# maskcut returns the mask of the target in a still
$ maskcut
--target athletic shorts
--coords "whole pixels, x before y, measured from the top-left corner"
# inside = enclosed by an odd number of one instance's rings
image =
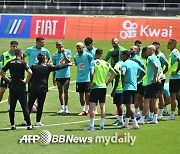
[[[137,89],[136,93],[138,93],[139,94],[142,87],[142,82],[138,84],[137,85]]]
[[[158,84],[158,91],[159,93],[163,93],[164,91],[164,87],[165,79],[160,81],[162,82]]]
[[[123,93],[115,93],[115,96],[113,98],[113,103],[117,105],[115,106],[120,106],[123,102]]]
[[[126,90],[128,91],[123,91],[123,104],[134,104],[135,99],[135,95],[136,91],[134,90]]]
[[[106,88],[94,88],[96,89],[91,89],[90,95],[89,102],[98,103],[99,100],[99,103],[105,103],[106,99]]]
[[[169,82],[169,89],[170,93],[177,93],[180,89],[180,79],[170,79]]]
[[[76,85],[76,92],[89,93],[90,93],[90,82],[77,82]]]
[[[8,87],[9,89],[9,82],[7,81],[3,78],[1,78],[0,88],[1,87],[3,87],[7,89]]]
[[[158,96],[158,83],[155,84],[153,83],[149,85],[146,85],[144,98],[147,99],[157,98]]]
[[[143,96],[145,95],[145,87],[147,86],[142,85],[138,93]]]
[[[56,81],[61,83],[63,86],[65,82],[71,79],[69,78],[56,78]]]

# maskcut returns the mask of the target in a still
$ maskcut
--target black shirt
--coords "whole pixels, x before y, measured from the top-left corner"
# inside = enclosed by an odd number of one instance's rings
[[[12,60],[7,63],[2,69],[5,73],[8,69],[9,69],[12,81],[11,80],[11,85],[15,85],[19,84],[18,85],[20,84],[25,85],[21,80],[24,80],[25,72],[25,70],[28,70],[29,68],[27,64],[24,60],[18,59],[17,60],[16,58]]]
[[[37,63],[39,64],[35,64],[31,66],[31,67],[33,73],[30,81],[31,83],[31,89],[32,91],[47,92],[48,90],[48,80],[50,73],[50,72],[55,71],[57,70],[66,68],[68,65],[69,64],[65,64],[58,66],[53,65],[49,64],[41,63]]]

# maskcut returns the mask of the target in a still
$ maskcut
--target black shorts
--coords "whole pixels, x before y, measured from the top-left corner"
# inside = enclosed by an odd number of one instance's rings
[[[76,85],[76,92],[89,93],[90,93],[90,82],[77,82]]]
[[[123,91],[123,104],[134,104],[135,99],[135,95],[136,91],[134,90],[126,90],[128,91]]]
[[[137,89],[136,93],[138,93],[139,94],[142,87],[142,82],[138,84],[137,85]]]
[[[7,81],[3,78],[1,78],[0,88],[1,87],[3,87],[7,89],[8,87],[9,89],[9,82]]]
[[[163,93],[164,91],[164,87],[165,79],[161,80],[161,83],[158,84],[158,91],[159,93]]]
[[[169,82],[169,89],[170,93],[177,93],[180,89],[180,79],[170,79]]]
[[[147,86],[142,85],[138,93],[143,96],[145,95],[145,87]]]
[[[29,81],[28,84],[28,93],[30,93],[31,89],[32,85],[31,87],[31,81]]]
[[[120,106],[123,102],[123,93],[115,93],[115,96],[113,98],[113,103],[117,105],[115,106]]]
[[[71,79],[69,78],[56,78],[56,81],[61,83],[63,86],[65,82]]]
[[[157,98],[158,96],[158,83],[154,84],[155,83],[148,85],[146,85],[144,98],[146,99]]]
[[[98,103],[99,100],[99,103],[105,103],[106,99],[106,88],[94,88],[96,89],[91,89],[90,95],[89,102]]]

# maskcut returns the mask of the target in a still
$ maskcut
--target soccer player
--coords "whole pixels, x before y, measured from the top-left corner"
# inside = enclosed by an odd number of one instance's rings
[[[67,63],[60,65],[57,66],[49,64],[46,64],[45,61],[46,60],[45,55],[44,53],[39,53],[37,57],[38,61],[38,64],[35,64],[31,66],[31,69],[33,73],[31,79],[31,85],[30,94],[28,102],[29,113],[30,112],[35,101],[37,98],[38,102],[37,112],[36,119],[36,125],[38,126],[42,126],[45,125],[40,122],[41,120],[43,109],[44,104],[47,92],[48,92],[48,82],[49,74],[53,71],[63,69],[67,67],[72,65],[72,63]]]
[[[161,79],[161,83],[159,83],[159,90],[158,88],[159,92],[158,96],[159,100],[159,107],[158,118],[162,118],[163,114],[162,116],[164,105],[165,105],[164,98],[164,93],[163,95],[164,89],[164,85],[166,78],[165,74],[168,70],[168,61],[165,56],[160,50],[160,43],[158,42],[153,42],[152,45],[154,45],[156,49],[155,53],[161,64],[161,67],[163,71],[163,75]]]
[[[155,52],[156,50],[154,45],[149,45],[147,48],[147,57],[148,55],[147,64],[147,84],[145,89],[144,104],[142,114],[140,120],[137,122],[140,124],[144,124],[144,119],[148,109],[149,109],[149,102],[152,103],[154,114],[153,120],[151,121],[150,122],[150,123],[155,124],[159,123],[158,122],[157,120],[158,116],[157,111],[158,113],[157,94],[158,96],[158,84],[160,81],[161,76],[162,78],[162,71],[160,62],[158,58],[156,57]]]
[[[85,46],[84,51],[90,53],[93,57],[94,60],[95,58],[95,53],[97,49],[97,47],[96,49],[93,45],[93,39],[91,37],[87,37],[84,41],[86,48]]]
[[[135,107],[135,115],[137,118],[137,119],[139,118],[138,111],[138,107],[141,106],[139,105],[143,103],[143,97],[140,93],[142,86],[142,80],[141,80],[139,81],[138,82],[137,87],[137,91],[135,95],[135,103],[134,101],[135,105],[134,103]],[[131,55],[130,60],[131,60],[137,63],[138,65],[144,69],[145,69],[145,67],[143,61],[139,58],[141,57],[137,55],[138,49],[138,47],[136,46],[132,46],[130,49],[130,53]],[[141,116],[141,113],[140,114]]]
[[[138,81],[143,78],[143,77],[145,74],[145,72],[142,67],[141,67],[135,62],[131,60],[130,59],[130,52],[126,50],[122,52],[123,58],[123,62],[122,66],[121,77],[123,89],[123,103],[126,104],[126,117],[125,122],[122,127],[123,128],[128,128],[129,121],[130,117],[131,117],[133,124],[132,128],[134,129],[138,129],[139,127],[139,126],[136,120],[134,112],[131,107],[131,104],[133,104],[135,99],[135,93],[137,90],[137,81]]]
[[[93,77],[91,81],[92,86],[90,94],[89,104],[90,108],[90,125],[84,130],[94,130],[94,124],[95,110],[95,106],[98,101],[99,101],[101,112],[101,119],[100,130],[104,130],[105,114],[105,108],[106,92],[106,88],[109,83],[112,82],[112,81],[116,75],[115,71],[114,70],[109,63],[101,59],[103,52],[103,50],[97,48],[95,58],[96,56],[96,60],[94,60],[94,68]],[[106,78],[109,72],[112,74],[106,84]]]
[[[134,43],[134,45],[138,47],[138,50],[136,54],[140,57],[141,55],[142,42],[140,40],[136,40]]]
[[[2,77],[10,83],[10,106],[10,110],[9,114],[11,126],[11,130],[15,130],[16,128],[14,121],[14,114],[17,102],[18,99],[20,102],[24,117],[27,122],[27,130],[31,130],[34,129],[31,124],[29,113],[27,105],[27,101],[26,86],[25,86],[29,81],[31,77],[32,73],[31,69],[27,66],[27,64],[23,59],[22,61],[23,56],[23,52],[22,50],[17,48],[15,51],[16,58],[8,62],[0,71],[0,75],[2,75]],[[11,77],[11,79],[7,77],[5,73],[7,70],[9,69]],[[27,79],[24,79],[25,73],[26,70],[28,74],[26,78]]]
[[[86,48],[85,46],[84,51],[90,53],[93,57],[94,60],[95,58],[95,53],[97,49],[97,47],[96,49],[93,45],[93,39],[91,37],[87,37],[84,41]],[[96,104],[96,107],[95,114],[98,114],[97,107],[98,104]],[[86,111],[89,115],[89,107],[88,110]]]
[[[171,112],[170,116],[165,120],[175,120],[175,116],[176,102],[176,97],[178,97],[178,93],[180,90],[180,54],[178,50],[176,49],[177,41],[174,39],[170,39],[168,43],[167,47],[171,52],[169,56],[170,57],[169,60],[169,66],[170,64],[169,71],[170,75],[169,80],[169,86],[171,101]]]
[[[45,41],[44,43],[44,38],[42,37],[37,37],[36,40],[36,45],[34,46],[32,46],[26,49],[26,51],[24,53],[24,57],[26,57],[27,55],[28,59],[28,64],[30,68],[33,64],[37,64],[38,63],[37,56],[39,53],[44,52],[45,52],[46,57],[47,59],[47,63],[50,63],[51,59],[50,61],[50,54],[49,50],[44,47]]]
[[[112,124],[115,126],[119,126],[123,125],[122,105],[123,101],[123,92],[121,78],[121,71],[122,63],[124,62],[120,61],[120,58],[119,51],[116,50],[111,53],[111,57],[112,57],[115,64],[114,69],[116,71],[116,75],[115,80],[113,83],[113,89],[111,93],[111,97],[113,97],[113,103],[116,104],[117,109],[118,113],[117,120]]]
[[[3,53],[2,54],[0,57],[0,62],[2,62],[2,66],[4,66],[10,61],[15,58],[15,48],[16,50],[18,46],[18,42],[16,41],[11,41],[10,44],[10,50]],[[0,91],[0,101],[1,101],[6,90],[9,86],[9,83],[3,78],[1,78]],[[11,78],[9,70],[6,71],[6,76],[9,78]],[[8,108],[8,112],[10,109],[10,101],[8,97],[8,104],[9,102]]]
[[[111,41],[113,48],[112,48],[108,51],[106,56],[105,56],[104,60],[107,61],[110,59],[111,59],[111,64],[113,67],[113,64],[114,66],[113,61],[111,57],[111,52],[117,50],[120,52],[120,60],[122,60],[122,51],[126,50],[126,48],[125,48],[121,46],[120,47],[119,40],[118,38],[113,38]]]
[[[68,67],[61,70],[59,70],[53,73],[53,81],[54,85],[57,85],[59,93],[59,99],[61,106],[59,112],[56,113],[63,113],[70,114],[69,110],[68,109],[68,91],[70,83],[70,67]],[[61,65],[65,63],[70,63],[72,55],[71,54],[71,50],[67,49],[65,49],[63,43],[61,41],[57,41],[56,44],[56,48],[59,50],[53,54],[52,59],[52,63],[57,66]]]
[[[76,67],[77,65],[77,70],[76,87],[76,92],[78,92],[82,110],[78,115],[87,115],[89,110],[89,104],[90,86],[90,76],[92,75],[92,71],[94,66],[93,65],[93,59],[94,59],[92,55],[87,52],[84,52],[83,47],[84,49],[84,46],[82,42],[78,42],[76,45],[78,53],[74,56],[74,60]],[[87,111],[86,113],[85,104],[87,105]]]

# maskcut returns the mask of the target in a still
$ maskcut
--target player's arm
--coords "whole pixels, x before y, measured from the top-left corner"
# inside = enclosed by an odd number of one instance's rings
[[[156,83],[157,81],[157,77],[156,79],[158,71],[158,66],[154,61],[153,63],[152,61],[154,74],[153,79],[153,83]]]
[[[116,72],[115,83],[114,82],[114,87],[111,93],[111,97],[114,97],[115,93],[115,91],[119,83],[120,76],[119,73]]]
[[[141,80],[145,75],[146,73],[144,69],[141,69],[141,71],[137,79],[137,81]]]
[[[32,70],[30,68],[26,70],[27,74],[27,76],[24,82],[26,85],[28,83],[32,76]]]
[[[176,72],[177,74],[180,70],[180,59],[176,60],[178,61],[178,66]]]
[[[112,80],[116,77],[116,73],[114,69],[112,68],[111,67],[109,73],[110,71],[111,75],[109,79],[106,84],[107,85],[112,82]]]
[[[11,81],[11,79],[7,77],[5,72],[9,69],[10,62],[9,62],[1,69],[0,70],[0,74],[4,79],[10,83]]]
[[[106,56],[105,56],[104,60],[107,61],[110,59],[111,55],[111,51],[108,51]]]
[[[161,79],[164,73],[163,72],[162,68],[161,67],[160,73],[158,77],[158,82],[161,83]]]
[[[49,72],[55,71],[66,68],[66,67],[71,66],[72,66],[72,62],[68,63],[66,63],[58,66],[49,64],[48,66],[49,70]]]
[[[71,62],[71,58],[66,55],[64,47],[63,48],[62,46],[61,51],[64,57],[64,59],[66,63],[70,63]]]

